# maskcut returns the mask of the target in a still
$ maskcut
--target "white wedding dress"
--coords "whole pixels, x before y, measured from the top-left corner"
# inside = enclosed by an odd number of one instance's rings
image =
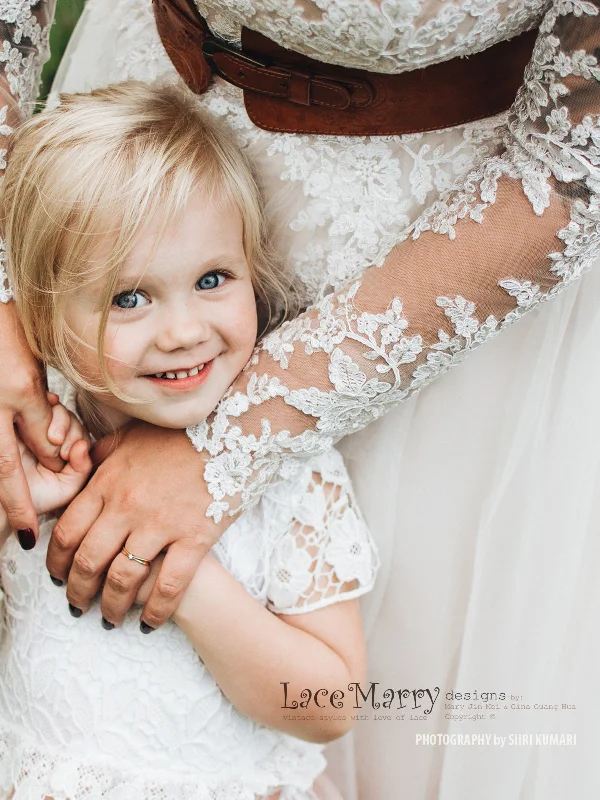
[[[304,284],[307,299],[319,302],[320,339],[297,325],[271,337],[264,349],[283,382],[287,361],[298,357],[300,343],[331,356],[332,403],[352,394],[338,383],[350,326],[331,344],[336,308],[349,309],[353,299],[343,296],[333,308],[323,297],[383,261],[394,244],[431,228],[441,234],[417,239],[436,248],[425,272],[409,260],[392,292],[404,299],[431,274],[457,284],[432,295],[457,295],[442,306],[453,327],[430,338],[404,337],[403,307],[395,306],[386,317],[365,319],[364,325],[386,326],[397,355],[387,352],[374,393],[387,391],[385,371],[414,362],[410,385],[396,379],[388,400],[405,402],[341,444],[362,508],[381,550],[381,580],[363,605],[369,637],[369,679],[387,689],[441,687],[438,703],[427,719],[367,719],[329,749],[330,773],[347,800],[564,800],[595,796],[600,778],[596,747],[600,734],[600,693],[595,685],[600,661],[596,621],[600,613],[600,368],[600,267],[508,328],[508,324],[573,280],[599,256],[600,225],[597,204],[600,139],[598,91],[588,93],[589,111],[578,94],[571,111],[542,112],[549,84],[553,104],[561,106],[560,77],[576,74],[591,85],[599,80],[597,4],[557,0],[540,47],[514,122],[505,115],[439,132],[392,137],[345,138],[267,133],[254,127],[245,113],[241,91],[217,81],[200,102],[232,128],[257,167],[279,253]],[[242,22],[288,47],[335,63],[397,73],[474,52],[539,24],[550,4],[533,0],[464,0],[438,3],[427,0],[207,0],[198,4],[214,32],[235,42]],[[55,91],[81,91],[129,78],[151,80],[174,73],[155,31],[149,0],[90,0],[57,77]],[[553,214],[548,186],[551,173],[559,184],[586,183],[590,204],[572,206],[552,231],[563,227],[568,248],[556,260],[554,288],[537,267],[538,229]],[[495,229],[496,180],[520,179],[536,214],[525,224],[519,209]],[[443,746],[417,744],[418,734],[534,734],[532,742],[461,746],[455,738]],[[384,410],[361,401],[316,426],[325,434],[341,435],[378,417]],[[506,693],[497,709],[447,709],[449,691]],[[483,284],[488,261],[492,280],[515,305],[496,313],[494,302],[470,305],[468,287]],[[454,226],[456,248],[471,235],[479,247],[478,276],[461,260],[446,262]],[[507,329],[418,396],[408,396],[501,328]],[[314,394],[287,393],[285,403],[319,418]],[[576,733],[576,746],[537,745],[535,733]],[[509,254],[499,273],[495,267],[499,247]],[[564,56],[560,33],[569,45],[581,55]],[[568,25],[586,26],[581,44]],[[197,443],[211,447],[206,431],[196,431]],[[444,313],[440,312],[432,328],[444,328]],[[303,439],[301,448],[309,452],[316,440]],[[381,283],[392,279],[382,266]]]

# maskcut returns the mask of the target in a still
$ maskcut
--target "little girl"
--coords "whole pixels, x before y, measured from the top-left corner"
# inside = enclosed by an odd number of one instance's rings
[[[299,466],[294,475],[265,494],[258,507],[233,523],[202,563],[172,621],[148,637],[141,634],[135,612],[116,630],[95,607],[82,616],[52,583],[45,569],[45,552],[55,517],[44,516],[36,549],[24,553],[1,516],[0,580],[4,593],[4,634],[0,650],[0,799],[26,800],[305,800],[340,796],[323,778],[323,745],[351,728],[354,700],[350,685],[365,681],[365,650],[357,597],[372,588],[378,565],[376,549],[356,507],[342,459],[334,450]],[[186,90],[129,83],[85,95],[64,96],[61,106],[23,124],[13,143],[4,187],[4,224],[10,273],[27,339],[51,372],[53,418],[48,435],[68,463],[59,475],[47,471],[22,447],[32,498],[39,513],[47,513],[71,501],[92,469],[84,426],[95,438],[136,418],[160,426],[184,429],[209,415],[252,354],[258,334],[285,314],[285,287],[268,257],[258,192],[246,162],[227,136],[202,114]],[[147,578],[136,599],[143,603],[159,563],[127,549],[127,528],[123,528],[123,552]]]

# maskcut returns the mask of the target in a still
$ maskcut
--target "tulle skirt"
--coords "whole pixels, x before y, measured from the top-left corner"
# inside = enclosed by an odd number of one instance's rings
[[[375,424],[341,443],[360,504],[381,549],[382,570],[374,591],[363,599],[369,658],[368,684],[375,684],[373,693],[356,713],[361,717],[351,733],[329,747],[329,773],[346,800],[562,800],[595,796],[600,785],[600,767],[596,752],[600,731],[599,648],[600,588],[600,275],[600,263],[583,280],[482,347],[457,368]],[[113,33],[119,25],[142,39],[143,16],[131,11],[129,19],[109,19],[127,4],[116,0],[97,1],[80,25],[57,81],[59,90],[77,91],[133,75],[139,78],[157,53],[157,41],[122,52]],[[282,202],[283,188],[265,177],[277,156],[264,157],[258,144],[252,153],[267,189]],[[289,185],[287,202],[298,207],[304,202],[301,189]],[[382,705],[386,688],[397,692],[391,709]],[[397,690],[408,690],[400,709]],[[302,247],[302,233],[289,246]],[[426,689],[437,699],[431,708]]]

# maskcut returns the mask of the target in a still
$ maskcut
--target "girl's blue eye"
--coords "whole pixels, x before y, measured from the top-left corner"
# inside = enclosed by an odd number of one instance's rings
[[[119,308],[124,309],[131,309],[138,308],[148,303],[147,299],[141,292],[127,291],[119,294],[114,297],[112,303]]]
[[[205,274],[196,282],[196,288],[203,290],[209,290],[217,288],[224,282],[227,276],[224,273],[213,271]]]

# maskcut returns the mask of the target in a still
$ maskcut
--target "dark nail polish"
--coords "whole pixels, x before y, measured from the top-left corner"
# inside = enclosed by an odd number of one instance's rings
[[[33,549],[36,543],[35,535],[32,529],[28,528],[26,529],[21,529],[17,530],[17,535],[20,545],[23,550],[29,550]]]
[[[80,618],[82,614],[82,610],[76,607],[69,603],[69,610],[72,616],[76,618]]]
[[[147,624],[141,620],[140,625],[140,629],[143,634],[148,634],[154,631],[155,629]]]
[[[58,587],[62,587],[64,585],[62,580],[59,579],[52,576],[50,576],[50,578],[53,584]]]
[[[102,626],[105,630],[109,631],[113,629],[115,627],[113,623],[111,623],[103,617],[102,618]]]

